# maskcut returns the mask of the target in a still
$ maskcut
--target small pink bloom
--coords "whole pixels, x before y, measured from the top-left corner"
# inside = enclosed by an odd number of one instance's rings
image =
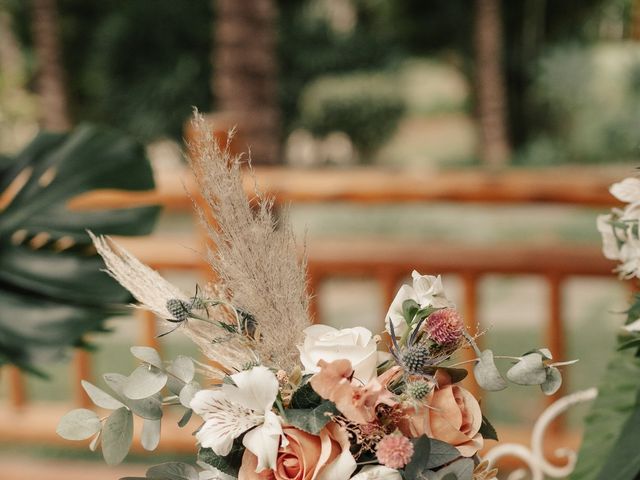
[[[402,468],[409,463],[413,455],[414,451],[413,445],[409,439],[401,435],[394,434],[383,437],[378,444],[376,454],[378,460],[381,464],[391,468]]]
[[[425,329],[428,337],[439,345],[454,345],[458,343],[462,337],[464,328],[462,320],[458,312],[453,308],[446,308],[433,312],[427,319]]]

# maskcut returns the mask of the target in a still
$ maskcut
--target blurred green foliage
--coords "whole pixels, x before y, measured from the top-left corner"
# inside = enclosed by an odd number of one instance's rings
[[[381,74],[353,74],[344,76],[323,77],[311,83],[303,92],[300,103],[300,118],[301,124],[315,134],[326,135],[334,131],[344,132],[350,137],[364,160],[369,159],[374,151],[388,140],[395,131],[399,121],[405,110],[403,99],[395,85],[393,80]]]
[[[73,112],[76,119],[96,121],[119,127],[145,141],[164,136],[180,139],[184,122],[194,105],[205,111],[216,108],[211,91],[211,57],[215,12],[214,0],[193,0],[177,3],[171,0],[104,0],[96,3],[83,0],[59,0],[58,4]],[[301,96],[319,77],[361,73],[382,73],[396,70],[408,58],[435,56],[473,78],[474,36],[474,3],[470,0],[402,0],[351,0],[356,17],[352,29],[338,30],[322,10],[324,3],[314,0],[277,0],[278,12],[279,95],[285,134],[307,121],[299,109]],[[571,42],[588,45],[602,40],[602,27],[613,13],[618,23],[628,30],[631,0],[529,0],[514,2],[503,0],[504,54],[511,138],[516,148],[527,145],[527,151],[519,157],[522,162],[536,157],[559,160],[602,156],[601,149],[585,155],[554,156],[559,147],[550,132],[557,126],[556,114],[549,115],[540,105],[538,65],[560,46]],[[17,25],[24,45],[31,46],[28,1],[6,0],[18,20]],[[614,127],[601,144],[633,141],[626,132]],[[363,131],[358,136],[367,139],[377,116],[358,122]],[[362,106],[360,99],[343,108],[358,116]],[[636,116],[616,120],[631,123]]]
[[[546,120],[546,124],[523,149],[518,160],[522,163],[551,164],[567,162],[583,163],[628,160],[637,160],[640,152],[640,76],[640,46],[633,44],[602,44],[586,47],[573,44],[554,49],[540,59],[534,78],[531,100],[533,105]]]

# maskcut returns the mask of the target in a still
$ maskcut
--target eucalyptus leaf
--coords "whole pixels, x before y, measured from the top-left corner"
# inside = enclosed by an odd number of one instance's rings
[[[196,382],[191,382],[183,387],[181,391],[179,396],[180,402],[184,407],[189,408],[192,400],[196,393],[201,390],[201,386]]]
[[[148,451],[152,451],[155,450],[159,443],[161,436],[161,420],[155,420],[143,419],[143,427],[141,437],[141,443],[144,449]]]
[[[562,384],[562,376],[560,370],[555,367],[549,366],[546,370],[546,379],[540,386],[542,390],[545,395],[552,395],[557,392],[560,388]]]
[[[310,434],[317,435],[326,425],[330,421],[332,416],[337,414],[338,412],[333,402],[325,401],[314,409],[286,409],[286,419],[288,423]]]
[[[185,412],[181,418],[178,422],[178,427],[182,428],[187,425],[192,416],[193,412],[193,410],[189,408]]]
[[[427,464],[427,469],[434,469],[446,464],[454,460],[460,456],[459,451],[451,445],[445,442],[435,439],[430,439],[430,447],[429,456]]]
[[[423,435],[417,439],[413,440],[414,449],[414,453],[410,461],[405,468],[405,473],[407,478],[416,479],[424,478],[429,469],[428,465],[430,457],[431,447],[431,440],[425,435]]]
[[[517,363],[508,370],[506,375],[508,379],[514,383],[521,385],[540,385],[546,381],[546,368],[543,362],[543,357],[540,353],[534,352],[523,356]]]
[[[139,400],[132,400],[123,395],[123,389],[128,379],[126,376],[115,373],[108,373],[103,376],[105,381],[113,391],[119,395],[121,401],[138,416],[152,420],[156,420],[162,418],[162,399],[159,393],[147,398]]]
[[[189,464],[178,462],[167,462],[150,468],[147,470],[146,475],[147,479],[152,480],[198,480],[199,476],[196,468]]]
[[[80,195],[100,189],[119,190],[152,190],[153,176],[142,145],[113,130],[83,124],[69,133],[40,133],[11,163],[11,167],[0,170],[0,195],[21,179],[26,181],[0,213],[0,348],[0,364],[11,363],[30,371],[36,371],[37,366],[59,358],[69,347],[84,344],[81,340],[88,331],[105,331],[104,320],[112,315],[125,313],[123,309],[115,309],[114,305],[128,303],[131,295],[115,281],[102,271],[104,264],[98,255],[86,253],[92,243],[85,231],[89,229],[99,234],[138,235],[149,233],[159,212],[157,207],[146,207],[91,211],[69,208],[68,204]],[[45,240],[35,248],[29,243],[36,235]]]
[[[154,348],[145,346],[134,346],[130,348],[130,350],[133,356],[140,360],[149,364],[157,368],[162,370],[163,366],[161,358],[158,352]]]
[[[99,418],[95,412],[85,409],[76,409],[69,412],[62,417],[56,429],[57,434],[68,440],[84,440],[91,437],[101,430],[101,423]]]
[[[185,383],[190,383],[193,379],[195,375],[195,367],[193,362],[191,358],[184,356],[178,356],[166,370]]]
[[[104,459],[108,465],[116,465],[122,462],[128,453],[130,448],[133,436],[133,416],[130,410],[126,408],[120,408],[112,413],[107,420],[103,428],[102,439],[102,450]]]
[[[507,388],[507,383],[502,376],[495,365],[494,358],[492,350],[488,349],[482,352],[474,367],[474,376],[479,386],[485,390],[490,391],[499,391]]]
[[[420,308],[419,304],[415,300],[411,299],[408,299],[403,302],[402,307],[403,316],[407,324],[410,326]]]
[[[161,391],[167,383],[167,374],[158,368],[145,364],[138,367],[128,378],[126,383],[123,388],[123,394],[128,398],[134,400],[140,400],[151,396]]]
[[[94,404],[99,407],[111,410],[114,410],[125,406],[123,403],[116,399],[112,396],[89,382],[85,380],[81,380],[81,384],[83,388]]]

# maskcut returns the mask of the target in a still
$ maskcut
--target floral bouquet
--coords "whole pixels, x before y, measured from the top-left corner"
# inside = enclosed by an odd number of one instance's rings
[[[477,384],[487,391],[506,389],[507,382],[494,363],[495,358],[513,361],[505,378],[520,385],[540,385],[544,393],[553,394],[561,385],[561,374],[548,349],[533,350],[517,357],[495,357],[490,349],[481,351],[444,291],[440,278],[413,272],[413,285],[402,285],[385,318],[386,332],[376,335],[362,327],[340,329],[313,324],[309,316],[305,261],[298,258],[295,240],[288,223],[274,219],[270,201],[259,194],[248,200],[242,185],[242,158],[230,155],[229,145],[219,146],[199,117],[195,119],[201,139],[190,147],[191,165],[209,209],[199,212],[213,242],[207,254],[217,282],[187,295],[108,238],[91,236],[104,261],[109,273],[131,292],[143,308],[154,311],[166,329],[160,336],[180,330],[197,344],[207,360],[203,362],[181,355],[168,364],[150,347],[132,347],[131,352],[141,363],[129,376],[112,373],[103,376],[110,393],[86,381],[82,385],[97,407],[113,411],[102,418],[86,408],[72,411],[61,419],[57,433],[69,440],[91,439],[92,451],[100,445],[107,464],[117,464],[126,457],[133,439],[133,415],[142,417],[141,443],[146,450],[154,450],[160,441],[161,418],[168,407],[184,410],[179,425],[185,427],[194,413],[201,420],[194,436],[198,446],[197,466],[172,461],[148,469],[147,479],[216,479],[339,480],[356,479],[493,479],[497,473],[477,456],[486,439],[497,439],[496,432],[482,413],[478,400],[459,383],[468,375],[464,365],[471,365]],[[465,350],[467,361],[456,358]]]

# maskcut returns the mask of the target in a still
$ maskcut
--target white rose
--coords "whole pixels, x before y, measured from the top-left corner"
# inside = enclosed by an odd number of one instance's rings
[[[316,365],[320,359],[329,362],[342,359],[350,360],[354,371],[354,377],[365,384],[377,375],[377,367],[379,363],[379,353],[377,349],[377,342],[370,331],[363,327],[348,328],[339,330],[325,325],[313,325],[303,330],[306,336],[303,345],[298,347],[300,354],[300,360],[304,367],[304,373],[317,373],[321,369]]]
[[[402,480],[402,477],[398,470],[394,469],[384,466],[365,466],[361,472],[354,476],[351,480]]]

